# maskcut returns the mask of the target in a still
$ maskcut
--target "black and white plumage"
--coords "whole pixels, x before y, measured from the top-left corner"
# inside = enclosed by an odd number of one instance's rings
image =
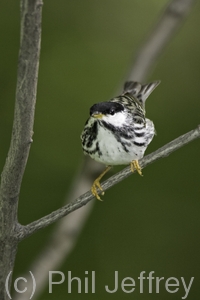
[[[155,130],[153,122],[145,117],[145,101],[152,92],[158,85],[161,81],[157,81],[143,85],[137,82],[130,81],[125,83],[123,94],[108,101],[95,104],[90,108],[90,116],[86,123],[83,131],[81,137],[83,152],[95,160],[108,166],[121,165],[128,165],[130,162],[132,171],[136,168],[140,175],[141,171],[138,160],[142,158],[147,147],[152,140],[155,133]],[[103,176],[110,168],[109,166],[95,181],[91,189],[93,194],[100,200],[100,198],[97,192],[97,187],[102,190],[100,183],[100,180]]]

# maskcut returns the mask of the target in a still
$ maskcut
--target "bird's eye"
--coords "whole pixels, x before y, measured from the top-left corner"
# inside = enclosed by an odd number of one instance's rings
[[[112,116],[113,115],[115,114],[115,111],[112,107],[109,112]]]

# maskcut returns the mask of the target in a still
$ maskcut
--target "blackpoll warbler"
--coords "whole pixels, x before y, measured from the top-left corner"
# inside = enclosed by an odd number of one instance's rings
[[[101,199],[97,192],[98,187],[104,195],[103,189],[100,184],[100,180],[108,171],[114,165],[130,165],[132,171],[136,170],[141,176],[142,174],[141,169],[139,165],[138,160],[142,158],[147,147],[152,140],[155,133],[155,130],[153,122],[145,117],[145,101],[155,88],[159,85],[160,81],[156,81],[148,84],[143,85],[137,82],[131,81],[125,82],[123,94],[106,102],[101,102],[93,105],[90,109],[90,116],[86,123],[83,131],[81,135],[82,146],[84,153],[88,155],[95,160],[106,165],[107,167],[103,173],[95,180],[91,188],[92,193],[99,201]]]

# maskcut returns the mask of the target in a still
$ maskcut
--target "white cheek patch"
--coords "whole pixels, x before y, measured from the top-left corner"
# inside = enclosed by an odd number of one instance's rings
[[[116,114],[112,116],[113,115],[107,115],[103,116],[102,120],[113,125],[114,126],[119,127],[123,126],[126,122],[125,123],[126,117],[124,113],[125,112],[117,112]]]

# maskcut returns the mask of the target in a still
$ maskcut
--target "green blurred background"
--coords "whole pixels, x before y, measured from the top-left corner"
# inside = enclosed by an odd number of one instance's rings
[[[19,207],[19,220],[23,225],[31,222],[60,207],[78,169],[83,160],[83,156],[79,137],[88,114],[90,106],[94,103],[106,100],[115,95],[125,77],[138,48],[158,19],[166,6],[167,0],[106,0],[97,1],[93,0],[78,1],[60,0],[44,1],[41,57],[33,143],[22,186]],[[72,276],[84,277],[85,271],[96,271],[96,294],[77,293],[75,288],[70,296],[67,292],[67,283],[55,287],[50,295],[47,289],[39,299],[103,299],[118,299],[134,297],[138,299],[180,299],[186,294],[181,283],[179,293],[169,294],[161,283],[160,294],[156,294],[153,285],[153,293],[149,295],[147,283],[143,294],[139,293],[138,284],[134,293],[126,294],[121,291],[111,294],[105,293],[104,284],[114,288],[114,271],[119,271],[119,279],[129,276],[137,280],[141,271],[155,271],[156,277],[184,277],[188,286],[190,278],[195,277],[187,299],[199,299],[200,295],[199,279],[200,247],[199,239],[200,221],[199,217],[200,205],[199,163],[200,141],[197,140],[169,156],[144,169],[144,177],[133,175],[108,191],[104,197],[104,202],[95,201],[94,209],[72,254],[59,270],[67,275],[67,271],[72,271]],[[163,81],[147,102],[147,116],[154,121],[158,133],[146,152],[149,153],[182,134],[195,128],[200,122],[199,78],[200,72],[200,41],[199,37],[200,17],[200,3],[198,2],[176,36],[165,51],[148,81],[159,79]],[[15,93],[20,22],[19,9],[19,1],[5,1],[1,4],[0,17],[0,59],[1,63],[0,74],[0,166],[2,171],[9,145],[12,126]],[[53,225],[20,243],[16,264],[15,277],[26,271],[33,259],[46,243],[53,227]],[[122,169],[117,167],[112,172]]]

